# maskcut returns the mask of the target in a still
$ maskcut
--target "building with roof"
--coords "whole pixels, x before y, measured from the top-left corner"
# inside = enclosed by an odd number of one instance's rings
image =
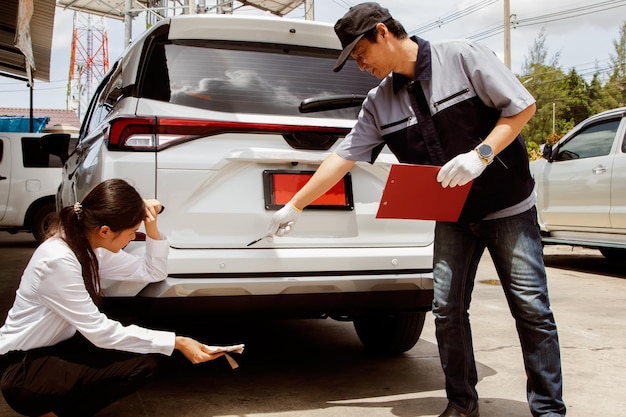
[[[61,130],[70,132],[71,131],[79,132],[80,126],[80,121],[76,112],[72,110],[54,109],[39,109],[33,108],[33,117],[45,117],[49,119],[47,123],[44,131],[56,131]],[[0,107],[0,116],[9,116],[30,117],[30,108],[12,108]]]

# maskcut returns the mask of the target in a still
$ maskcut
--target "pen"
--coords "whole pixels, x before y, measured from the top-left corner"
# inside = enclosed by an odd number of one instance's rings
[[[252,245],[257,243],[267,237],[269,236],[264,236],[251,242],[246,245],[248,247]]]

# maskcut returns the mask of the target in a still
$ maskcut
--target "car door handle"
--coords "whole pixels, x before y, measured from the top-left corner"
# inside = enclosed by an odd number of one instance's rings
[[[595,174],[599,174],[603,173],[607,171],[607,169],[606,167],[602,165],[598,165],[592,169],[592,172]]]
[[[2,176],[0,174],[0,180],[6,180],[7,178],[8,177]]]

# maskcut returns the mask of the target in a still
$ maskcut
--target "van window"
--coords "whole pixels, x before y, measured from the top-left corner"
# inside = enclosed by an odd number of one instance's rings
[[[22,137],[22,145],[23,165],[27,168],[60,168],[63,166],[59,157],[54,155],[49,154],[42,148],[40,137]]]
[[[360,71],[356,65],[348,63],[340,73],[334,73],[332,69],[337,57],[337,51],[280,45],[257,45],[249,43],[202,41],[172,43],[158,42],[151,51],[148,63],[145,67],[140,96],[192,107],[232,113],[256,113],[313,117],[356,118],[361,106],[321,112],[301,113],[298,108],[303,100],[314,97],[318,98],[331,96],[364,95],[380,82],[375,77]]]

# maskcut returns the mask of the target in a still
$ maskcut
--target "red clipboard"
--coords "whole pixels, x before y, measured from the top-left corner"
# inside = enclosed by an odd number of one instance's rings
[[[443,188],[440,183],[436,180],[437,174],[441,167],[437,166],[395,164],[391,166],[387,182],[384,188],[376,218],[397,219],[412,219],[446,221],[453,222],[458,220],[472,184],[471,181],[463,186],[449,187]]]

